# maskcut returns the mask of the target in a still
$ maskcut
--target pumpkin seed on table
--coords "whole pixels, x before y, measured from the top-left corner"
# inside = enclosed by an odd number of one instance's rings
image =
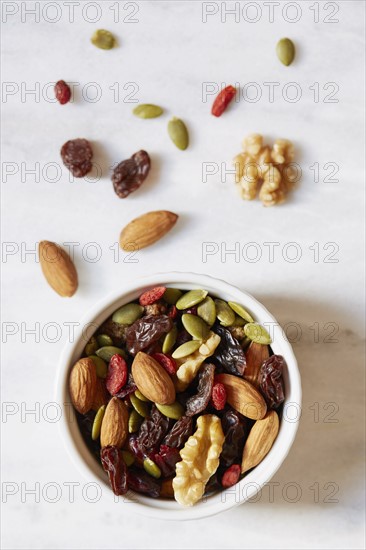
[[[244,327],[244,331],[246,336],[251,340],[259,344],[263,344],[268,345],[272,342],[271,338],[267,331],[260,325],[256,323],[247,323]]]
[[[162,346],[162,351],[164,354],[169,353],[174,346],[176,342],[178,330],[176,325],[174,324],[171,330],[165,335],[164,340]]]
[[[96,355],[108,363],[110,363],[109,362],[113,355],[118,354],[122,356],[124,358],[126,358],[126,354],[124,350],[120,348],[113,346],[104,346],[96,351]]]
[[[113,345],[113,341],[111,337],[110,336],[105,334],[102,334],[97,336],[97,340],[99,347],[109,346]]]
[[[289,66],[293,61],[295,57],[295,47],[293,42],[288,38],[283,38],[277,43],[276,50],[277,55],[279,59],[285,66]]]
[[[189,142],[189,137],[187,128],[183,121],[179,118],[173,117],[168,124],[168,133],[173,143],[181,150],[187,149]]]
[[[163,298],[169,305],[175,305],[178,300],[182,295],[183,294],[181,290],[174,288],[166,288]]]
[[[206,290],[198,289],[189,291],[181,296],[175,304],[178,310],[186,309],[194,306],[198,304],[205,299],[208,293]]]
[[[217,318],[219,319],[221,325],[225,327],[227,327],[233,325],[235,321],[235,315],[234,311],[230,308],[226,302],[220,299],[215,299],[216,311]]]
[[[160,107],[156,105],[152,104],[140,104],[133,109],[133,114],[138,117],[143,119],[147,119],[156,118],[162,115],[164,110]]]
[[[161,471],[159,467],[149,458],[145,458],[143,462],[143,466],[146,472],[150,475],[157,479],[161,477]]]
[[[191,314],[187,313],[182,315],[182,323],[187,332],[196,340],[202,340],[206,339],[209,333],[209,328],[205,321],[196,315]]]
[[[197,307],[197,315],[201,318],[211,327],[215,323],[216,317],[216,308],[214,300],[208,295]]]
[[[229,301],[228,304],[233,311],[243,319],[248,322],[252,323],[255,321],[254,320],[251,316],[244,308],[241,304],[235,302]]]
[[[174,403],[170,405],[166,405],[156,404],[157,409],[164,415],[169,418],[177,420],[181,418],[184,414],[184,410],[181,404],[177,401],[174,402]]]
[[[131,466],[135,461],[133,454],[130,451],[122,450],[121,453],[124,461],[127,467]]]
[[[93,356],[89,356],[93,361],[96,367],[96,371],[98,379],[99,378],[106,378],[108,370],[108,367],[106,362],[101,358],[96,355],[91,355]]]
[[[120,308],[113,314],[112,319],[116,323],[124,325],[129,325],[133,324],[136,320],[140,318],[144,311],[143,306],[135,303],[126,304]]]
[[[128,429],[129,433],[134,433],[139,430],[143,420],[143,418],[134,408],[129,415],[128,424]]]
[[[92,44],[101,49],[108,50],[112,49],[115,45],[116,43],[115,39],[113,35],[110,31],[104,29],[100,29],[95,31],[91,38],[91,40]]]
[[[97,440],[100,435],[101,427],[106,407],[107,406],[103,405],[98,410],[94,419],[92,429],[92,438],[94,441]]]
[[[199,349],[202,343],[198,340],[191,340],[189,341],[184,343],[180,346],[173,352],[172,356],[174,359],[178,359],[186,357],[190,355]]]
[[[132,405],[135,410],[141,417],[145,418],[149,416],[149,408],[147,404],[148,403],[141,400],[133,393],[134,394],[130,394],[130,400]]]

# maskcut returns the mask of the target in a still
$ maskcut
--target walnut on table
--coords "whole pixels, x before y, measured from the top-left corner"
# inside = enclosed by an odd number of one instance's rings
[[[225,437],[222,428],[220,419],[215,415],[202,415],[197,420],[197,427],[196,431],[187,441],[184,447],[180,452],[182,460],[176,464],[176,475],[173,480],[174,498],[182,505],[187,506],[191,506],[197,502],[204,494],[206,485],[211,476],[216,472]]]

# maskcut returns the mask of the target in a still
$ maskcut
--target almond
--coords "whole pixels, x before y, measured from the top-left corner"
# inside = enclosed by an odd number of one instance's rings
[[[82,358],[73,367],[70,374],[69,385],[69,390],[72,402],[77,411],[82,414],[86,414],[92,407],[96,391],[97,381],[96,368],[92,359],[88,358]]]
[[[178,218],[177,214],[167,211],[162,210],[160,211],[153,211],[145,214],[131,221],[122,231],[120,237],[120,245],[123,250],[128,251],[134,251],[142,249],[154,243],[162,238],[175,224]]]
[[[267,345],[259,344],[255,342],[252,342],[246,352],[246,366],[244,376],[244,378],[257,387],[258,385],[258,378],[261,367],[263,363],[269,356],[269,349]]]
[[[104,405],[107,405],[109,398],[109,397],[108,393],[106,389],[105,380],[100,378],[97,378],[96,385],[96,389],[93,401],[92,406],[91,408],[95,411],[98,411],[99,408]]]
[[[272,446],[277,436],[279,429],[279,419],[277,413],[271,409],[263,419],[257,420],[251,430],[244,446],[241,471],[243,473],[258,465],[268,453]]]
[[[215,381],[223,383],[225,387],[227,395],[227,402],[240,413],[249,418],[256,420],[261,419],[265,416],[267,408],[265,400],[260,393],[256,390],[254,386],[245,380],[236,376],[228,374],[220,374],[215,377]]]
[[[77,289],[78,285],[78,277],[76,269],[69,255],[60,247],[55,243],[47,241],[41,241],[39,244],[39,259],[43,273],[49,285],[62,297],[69,297],[73,296]]]
[[[113,397],[109,402],[106,408],[102,423],[100,438],[101,446],[104,447],[111,445],[121,448],[127,439],[128,431],[128,410],[125,404],[118,397]]]
[[[132,376],[139,390],[146,398],[155,403],[163,405],[170,405],[175,401],[176,393],[172,379],[167,372],[155,359],[143,352],[138,352],[134,360],[132,366]]]

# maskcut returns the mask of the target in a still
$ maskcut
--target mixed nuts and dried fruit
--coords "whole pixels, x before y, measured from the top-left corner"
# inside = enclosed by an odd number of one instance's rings
[[[156,498],[174,498],[183,506],[192,506],[205,495],[231,487],[245,474],[260,463],[269,452],[278,434],[284,395],[283,371],[286,366],[283,357],[272,353],[270,336],[242,305],[211,296],[203,288],[186,291],[160,286],[146,291],[135,301],[124,305],[102,324],[86,345],[82,356],[71,369],[69,384],[70,394],[84,439],[108,475],[111,486],[116,495],[125,495],[129,489]]]

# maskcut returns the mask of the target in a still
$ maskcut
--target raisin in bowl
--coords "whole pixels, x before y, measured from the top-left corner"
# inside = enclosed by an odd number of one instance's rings
[[[67,345],[62,355],[57,386],[57,399],[65,408],[60,425],[62,437],[73,460],[88,479],[98,482],[105,492],[112,491],[127,510],[162,519],[194,519],[219,513],[250,499],[269,481],[287,456],[296,434],[301,410],[301,382],[295,356],[280,326],[264,306],[250,295],[223,281],[208,276],[188,273],[167,273],[153,275],[128,284],[98,304],[81,322],[73,343]]]

